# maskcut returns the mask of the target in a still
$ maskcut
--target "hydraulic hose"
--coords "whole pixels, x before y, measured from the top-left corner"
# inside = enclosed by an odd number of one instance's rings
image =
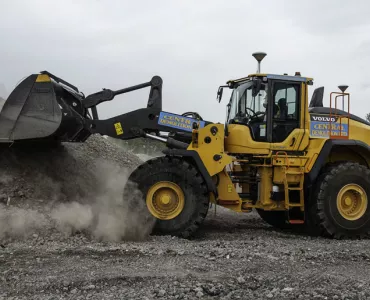
[[[146,132],[145,137],[160,141],[166,143],[166,145],[170,148],[183,149],[187,149],[189,145],[189,144],[176,140],[170,137],[166,139],[167,138],[164,138],[153,135],[147,133]]]

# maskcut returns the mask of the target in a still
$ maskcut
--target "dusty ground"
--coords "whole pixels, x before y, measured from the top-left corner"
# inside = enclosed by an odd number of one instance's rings
[[[176,238],[148,236],[150,226],[141,215],[129,213],[127,207],[118,205],[121,186],[126,178],[122,168],[126,170],[140,163],[130,154],[121,154],[107,144],[97,151],[95,139],[83,146],[75,145],[69,147],[67,152],[44,153],[30,161],[22,156],[2,161],[0,188],[2,192],[0,209],[0,299],[226,299],[370,299],[370,241],[340,241],[300,236],[287,232],[275,231],[254,214],[239,215],[222,209],[211,209],[204,225],[195,238],[189,241]],[[109,158],[114,164],[92,164],[93,158]],[[41,173],[34,166],[46,159]],[[75,175],[85,175],[77,181]]]
[[[370,299],[370,254],[368,241],[337,241],[297,236],[273,230],[262,222],[257,215],[241,215],[219,210],[216,216],[211,212],[198,236],[191,241],[167,237],[148,237],[141,241],[131,242],[100,242],[84,234],[66,236],[55,230],[48,231],[48,234],[34,233],[27,238],[10,241],[0,249],[0,298],[9,299],[192,299],[200,298],[205,299]]]

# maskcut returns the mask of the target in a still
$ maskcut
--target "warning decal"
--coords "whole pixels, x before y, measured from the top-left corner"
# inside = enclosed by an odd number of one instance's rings
[[[123,131],[122,126],[120,122],[118,122],[114,124],[117,136],[118,135],[122,135],[123,133]]]

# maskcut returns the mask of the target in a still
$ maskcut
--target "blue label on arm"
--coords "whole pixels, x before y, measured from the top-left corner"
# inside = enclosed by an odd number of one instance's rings
[[[183,131],[187,131],[191,132],[193,127],[193,122],[199,123],[199,128],[200,128],[204,127],[205,123],[204,121],[201,121],[191,118],[165,112],[161,112],[158,119],[158,124],[164,126],[173,128],[178,129]]]

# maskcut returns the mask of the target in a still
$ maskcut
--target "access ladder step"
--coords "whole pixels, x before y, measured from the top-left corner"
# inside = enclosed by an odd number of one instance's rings
[[[301,171],[286,171],[285,173],[288,175],[302,175],[305,173]]]
[[[288,190],[298,190],[298,191],[302,190],[302,188],[298,187],[288,187]]]
[[[304,220],[289,220],[289,223],[292,224],[304,224]]]
[[[289,203],[289,207],[302,207],[304,206],[300,203]]]

